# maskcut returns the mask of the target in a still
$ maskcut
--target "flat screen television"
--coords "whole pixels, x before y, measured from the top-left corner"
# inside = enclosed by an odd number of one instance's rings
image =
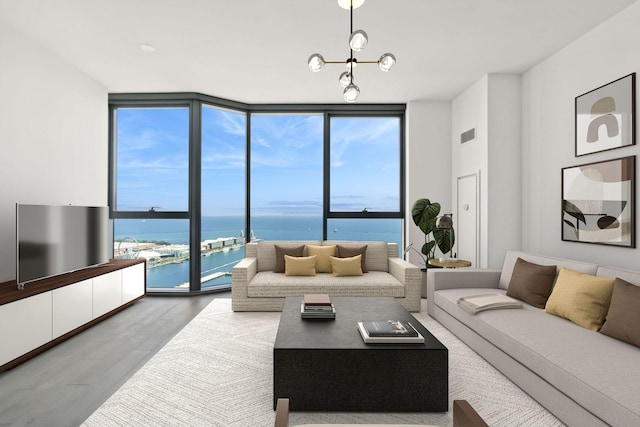
[[[35,205],[29,204],[16,204],[16,247],[17,251],[16,280],[20,289],[25,283],[40,279],[107,263],[111,257],[108,240],[108,207]]]

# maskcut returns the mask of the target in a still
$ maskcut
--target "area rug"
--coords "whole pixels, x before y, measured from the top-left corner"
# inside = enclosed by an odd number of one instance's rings
[[[249,312],[243,313],[231,312],[231,299],[215,299],[186,326],[82,424],[87,427],[124,426],[187,426],[264,427],[273,426],[274,416],[272,405],[272,354],[280,313]],[[490,426],[562,426],[562,423],[442,326],[426,314],[426,301],[423,300],[423,311],[413,315],[449,348],[449,381],[450,399],[467,399]],[[311,413],[291,412],[290,425],[310,423],[375,423],[386,424],[401,423],[452,426],[452,413]]]

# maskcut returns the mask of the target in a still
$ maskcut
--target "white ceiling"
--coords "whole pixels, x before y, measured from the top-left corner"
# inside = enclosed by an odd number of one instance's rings
[[[319,52],[328,60],[344,60],[348,57],[349,13],[338,6],[336,0],[235,0],[0,0],[0,18],[76,66],[107,87],[109,92],[176,92],[193,91],[248,103],[343,103],[337,76],[345,69],[339,65],[328,65],[319,73],[310,73],[306,63],[310,53]],[[450,100],[487,73],[521,73],[560,49],[637,0],[368,0],[354,14],[354,29],[366,29],[370,41],[365,51],[355,56],[360,60],[377,60],[383,52],[393,52],[399,62],[391,72],[383,73],[374,65],[361,65],[355,69],[354,77],[361,91],[359,103],[402,103],[414,100]],[[152,53],[141,51],[140,44],[152,44],[157,50]]]

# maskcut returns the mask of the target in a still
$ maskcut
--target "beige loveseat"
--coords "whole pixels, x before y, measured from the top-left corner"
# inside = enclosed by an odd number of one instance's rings
[[[427,280],[428,300],[428,314],[452,332],[561,420],[570,426],[640,426],[640,347],[602,334],[606,325],[623,325],[623,329],[631,333],[639,327],[633,320],[629,323],[620,323],[620,313],[637,313],[640,307],[636,286],[640,286],[640,273],[575,261],[510,250],[506,255],[502,270],[472,269],[446,270],[429,270]],[[512,285],[518,264],[523,264],[518,259],[538,265],[535,269],[556,266],[557,275],[549,274],[553,291],[542,309],[522,301],[523,309],[490,310],[471,315],[456,304],[460,297],[486,293],[506,293]],[[592,285],[588,284],[593,275],[599,278],[616,279],[609,305],[605,307],[606,319],[600,332],[590,330],[562,317],[547,312],[554,292],[558,287],[563,268],[586,275],[572,283],[575,294],[569,301],[584,301]],[[572,313],[580,316],[592,310],[591,305],[582,303]],[[541,283],[541,278],[534,275],[529,284]],[[629,319],[637,319],[637,314],[633,315]]]
[[[408,311],[419,312],[421,305],[421,273],[419,268],[398,257],[398,247],[396,243],[378,242],[312,241],[261,241],[246,244],[246,257],[232,269],[232,307],[234,311],[281,311],[286,297],[317,293],[324,293],[335,296],[360,296],[395,297]],[[304,245],[318,246],[335,245],[351,248],[367,246],[365,258],[367,272],[360,276],[335,277],[330,273],[318,273],[314,276],[287,276],[283,273],[275,273],[276,257],[275,245],[282,247],[290,247]]]

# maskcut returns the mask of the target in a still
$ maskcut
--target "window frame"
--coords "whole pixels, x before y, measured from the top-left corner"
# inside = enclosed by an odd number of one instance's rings
[[[200,249],[201,227],[201,163],[202,159],[201,122],[203,104],[240,112],[246,114],[245,203],[245,228],[248,237],[251,229],[251,114],[323,114],[323,225],[322,238],[326,241],[328,235],[327,224],[329,219],[370,218],[394,218],[405,220],[405,166],[406,138],[405,134],[406,104],[248,104],[194,92],[182,93],[115,93],[108,96],[108,118],[109,122],[108,137],[108,199],[110,219],[189,219],[189,245],[191,253],[198,253]],[[188,211],[122,211],[115,209],[117,197],[116,190],[117,171],[116,111],[120,108],[166,108],[169,107],[189,108],[189,132]],[[399,128],[399,199],[399,211],[352,212],[330,211],[330,121],[332,117],[398,117],[400,121]],[[200,257],[190,257],[189,291],[173,292],[182,295],[189,295],[221,291],[219,289],[203,290],[200,282],[201,274]],[[150,289],[147,293],[166,293],[157,289]],[[405,239],[403,231],[400,239]]]

